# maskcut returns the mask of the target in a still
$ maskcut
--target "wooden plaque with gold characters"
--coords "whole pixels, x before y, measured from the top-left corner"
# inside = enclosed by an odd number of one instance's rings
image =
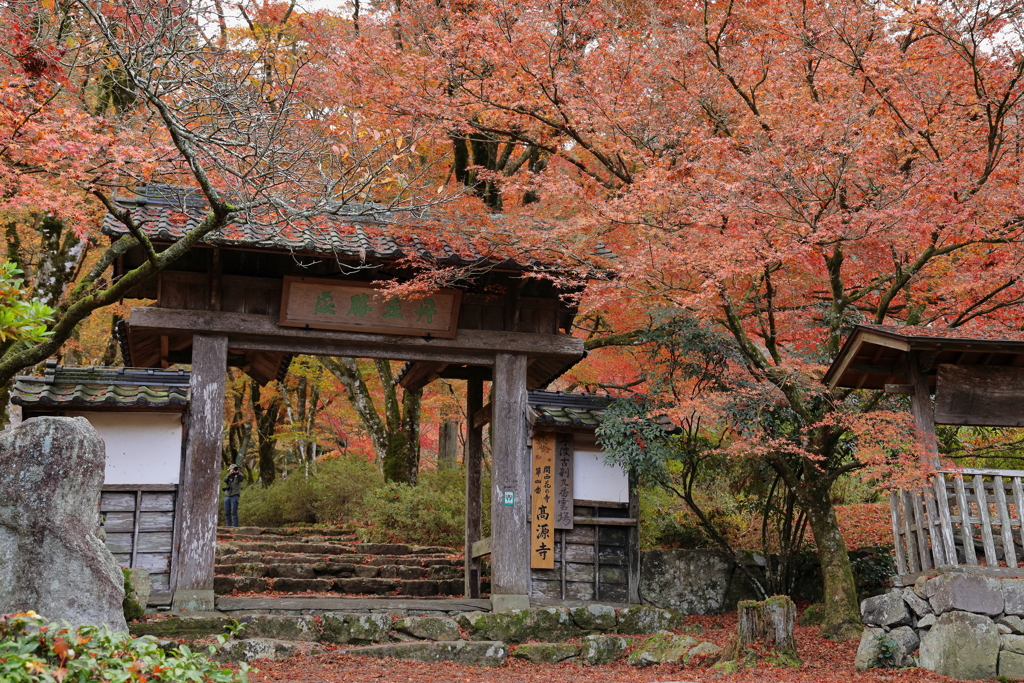
[[[533,439],[532,447],[531,494],[532,503],[531,548],[531,567],[537,569],[554,569],[555,553],[555,435],[551,433],[539,433]]]
[[[416,296],[400,297],[384,294],[380,285],[374,283],[297,277],[284,277],[281,310],[279,322],[280,326],[427,337],[456,338],[461,293],[459,290],[442,289]]]

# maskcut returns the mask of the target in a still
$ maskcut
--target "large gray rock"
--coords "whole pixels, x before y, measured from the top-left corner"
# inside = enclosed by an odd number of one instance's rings
[[[1017,616],[1004,616],[996,619],[997,624],[1003,624],[1010,628],[1013,633],[1018,634],[1024,633],[1024,620]]]
[[[458,625],[453,619],[441,617],[414,617],[404,618],[394,623],[394,630],[421,639],[435,641],[450,641],[459,639],[459,630]]]
[[[901,668],[913,666],[916,664],[914,656],[918,651],[920,640],[915,630],[907,625],[892,629],[888,634],[887,638],[895,644],[893,656],[897,668]]]
[[[322,652],[322,646],[309,643],[299,643],[267,638],[251,638],[240,640],[230,640],[213,656],[214,660],[222,662],[251,662],[257,660],[273,660],[291,657],[300,653],[305,654],[312,654]]]
[[[468,665],[487,666],[498,666],[503,663],[508,653],[508,648],[503,642],[469,641],[418,642],[414,641],[347,649],[339,651],[350,655],[400,659],[427,662],[451,662]]]
[[[576,625],[581,631],[598,634],[615,632],[617,623],[615,609],[606,605],[590,604],[585,606],[578,607],[571,610],[572,617]]]
[[[529,639],[557,642],[564,641],[579,635],[579,631],[568,609],[551,607],[544,608],[504,610],[493,612],[473,612],[457,616],[458,624],[468,631],[472,640],[491,641],[498,641],[510,643],[522,643]]]
[[[1004,601],[1004,610],[1006,614],[1011,615],[1024,616],[1024,579],[1005,579],[1000,581],[1003,593]]]
[[[919,617],[934,613],[928,602],[917,595],[912,588],[905,588],[902,593],[903,599],[914,614]]]
[[[1014,680],[1020,680],[1024,679],[1024,654],[1008,651],[1004,651],[999,654],[998,671],[998,675],[1003,678]]]
[[[904,600],[901,592],[892,592],[865,599],[861,604],[861,611],[862,621],[866,624],[876,626],[893,626],[910,624],[912,620],[910,609]]]
[[[735,564],[718,552],[703,550],[653,549],[643,551],[640,566],[640,592],[645,602],[678,611],[684,614],[720,614],[726,606],[726,598]]]
[[[1000,646],[1000,637],[992,620],[985,616],[959,611],[950,611],[941,615],[934,627],[924,635],[921,641],[919,661],[922,667],[953,678],[964,680],[991,679],[997,675],[997,664]]]
[[[690,651],[700,644],[698,640],[690,636],[673,634],[667,631],[658,633],[647,641],[644,646],[630,653],[626,663],[636,666],[648,666],[666,663],[679,663],[684,664],[690,659]]]
[[[609,664],[619,658],[626,650],[628,646],[627,640],[621,637],[598,635],[590,635],[583,638],[581,642],[581,658],[591,665]]]
[[[1004,597],[1003,588],[999,579],[958,572],[939,575],[927,582],[926,588],[933,611],[938,615],[954,610],[994,616],[1004,612]]]
[[[881,639],[885,637],[885,631],[880,627],[868,627],[862,630],[860,643],[854,661],[855,668],[859,671],[865,671],[870,668],[875,664],[879,654],[879,647]]]
[[[557,663],[576,656],[580,653],[580,647],[570,643],[527,643],[517,648],[513,654],[513,658],[525,659],[533,663]]]
[[[33,610],[51,620],[65,620],[74,625],[105,625],[116,631],[128,631],[121,606],[124,597],[123,574],[99,536],[99,501],[105,466],[104,442],[85,418],[44,417],[31,419],[0,434],[0,568],[0,613]]]
[[[1008,651],[1015,652],[1019,654],[1024,654],[1024,636],[1012,634],[1000,634],[1000,649]]]
[[[392,626],[392,620],[390,614],[360,614],[326,613],[323,618],[322,627],[323,640],[327,642],[342,644],[354,643],[358,644],[367,643],[378,643],[390,641],[389,633]]]
[[[681,628],[686,621],[681,614],[668,610],[641,605],[624,608],[617,610],[618,633],[626,635],[647,635],[674,628]]]
[[[237,618],[244,627],[240,634],[246,638],[266,638],[280,640],[314,642],[319,640],[321,636],[321,629],[313,616],[248,615]]]

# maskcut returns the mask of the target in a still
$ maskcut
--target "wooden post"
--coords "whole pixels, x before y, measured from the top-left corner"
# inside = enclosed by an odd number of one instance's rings
[[[920,354],[911,351],[908,358],[909,378],[914,390],[912,397],[912,408],[915,424],[923,436],[925,450],[934,470],[938,470],[940,466],[935,429],[934,414],[926,372],[920,365]]]
[[[227,365],[227,336],[195,335],[193,341],[189,420],[183,478],[179,487],[181,517],[175,547],[177,558],[177,580],[172,602],[172,610],[202,611],[214,609],[213,583],[220,467]]]
[[[465,465],[466,491],[465,518],[465,558],[464,562],[465,582],[465,596],[469,598],[480,598],[481,559],[472,557],[472,544],[481,539],[482,533],[482,481],[483,427],[473,424],[472,416],[482,408],[483,400],[483,381],[477,378],[467,380],[467,427]]]
[[[492,605],[494,609],[529,608],[530,577],[529,508],[529,465],[527,415],[527,359],[525,354],[499,353],[495,355],[492,422],[492,525],[491,579]]]

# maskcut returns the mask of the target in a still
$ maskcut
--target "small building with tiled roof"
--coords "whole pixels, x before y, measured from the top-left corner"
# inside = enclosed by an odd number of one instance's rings
[[[621,466],[607,463],[605,453],[597,442],[596,431],[614,398],[589,394],[537,391],[529,391],[528,399],[532,424],[533,527],[543,532],[544,524],[550,524],[552,560],[549,568],[539,568],[540,561],[534,562],[531,571],[531,597],[540,599],[585,600],[619,603],[639,603],[639,576],[638,499],[631,477]],[[541,548],[534,533],[532,550],[535,556]]]
[[[20,407],[22,420],[48,415],[86,418],[105,442],[106,464],[100,507],[108,548],[122,567],[149,569],[152,585],[149,605],[169,605],[175,582],[176,556],[174,549],[178,500],[190,390],[190,373],[180,370],[62,365],[48,360],[41,376],[18,376],[11,392],[11,404]]]

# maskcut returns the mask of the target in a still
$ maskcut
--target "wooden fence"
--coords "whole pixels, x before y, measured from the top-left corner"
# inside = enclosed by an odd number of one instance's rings
[[[941,565],[1004,566],[1015,568],[1024,564],[1024,525],[1020,522],[1024,507],[1024,471],[1009,470],[962,469],[938,471],[933,478],[932,485],[917,491],[900,490],[890,493],[890,502],[897,568],[899,575],[918,573]]]

